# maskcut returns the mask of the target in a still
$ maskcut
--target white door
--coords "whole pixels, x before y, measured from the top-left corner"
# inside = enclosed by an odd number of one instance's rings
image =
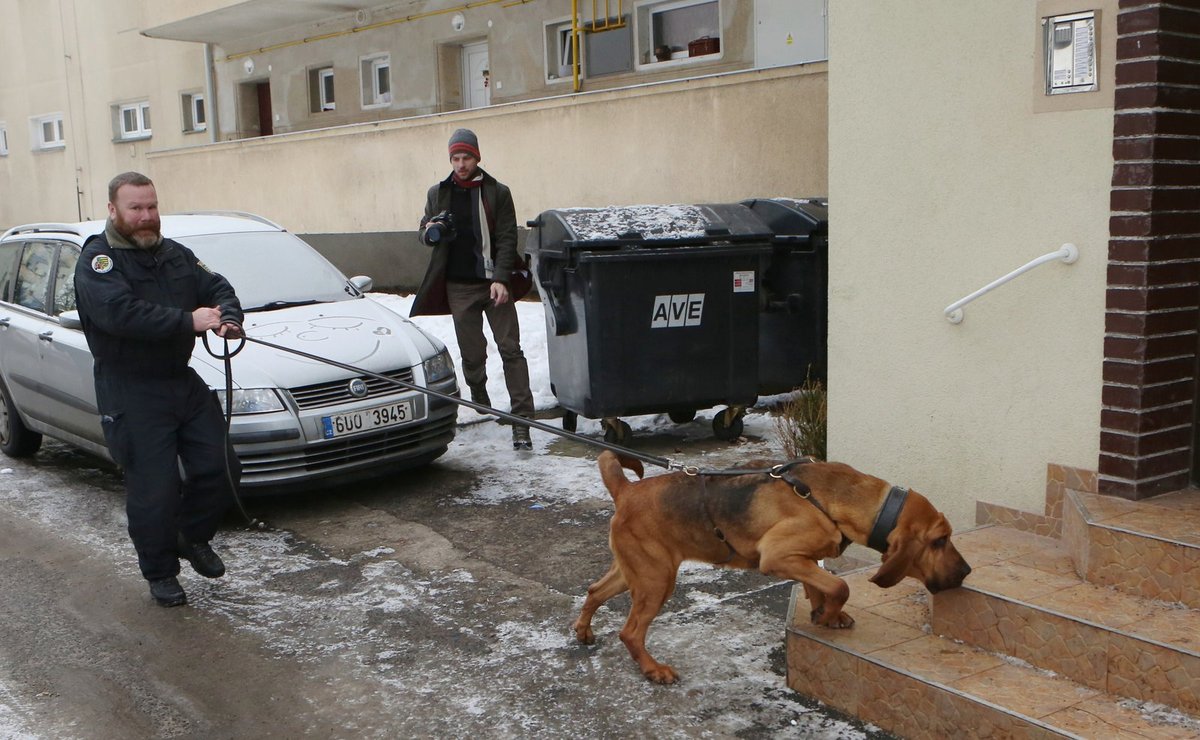
[[[488,56],[488,45],[486,41],[462,46],[462,66],[464,77],[463,83],[464,99],[464,107],[468,109],[482,107],[490,105],[490,74]]]
[[[760,68],[827,60],[826,21],[826,0],[755,0],[755,45],[756,67]]]

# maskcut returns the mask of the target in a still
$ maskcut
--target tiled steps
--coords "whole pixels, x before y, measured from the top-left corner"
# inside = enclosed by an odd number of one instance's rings
[[[1166,601],[1178,602],[1200,610],[1200,491],[1193,489],[1136,502],[1090,493],[1067,490],[1063,508],[1063,541],[1074,560],[1076,572],[1091,583],[1110,586],[1135,595]]]
[[[929,594],[911,578],[886,591],[867,582],[871,570],[845,575],[853,593],[846,610],[858,621],[847,631],[812,626],[801,587],[795,588],[787,635],[789,687],[905,737],[981,737],[1192,738],[1200,736],[1200,721],[1174,708],[1108,693],[1114,687],[1124,693],[1130,676],[1145,668],[1171,678],[1183,696],[1196,696],[1195,643],[1200,626],[1193,611],[1137,600],[1117,603],[1124,595],[1083,584],[1073,573],[1073,561],[1056,542],[1009,529],[991,527],[955,535],[955,543],[975,569],[964,588],[935,596],[931,618]],[[1136,601],[1146,617],[1135,636],[1119,631],[1096,637],[1103,611],[1116,614]],[[1061,662],[1069,671],[1038,669],[1049,653],[1016,643],[1026,638],[1039,645],[1068,645]],[[1070,618],[1062,600],[1089,598],[1088,619]],[[1144,662],[1161,652],[1190,666],[1182,668]],[[943,631],[982,641],[986,648],[936,635]],[[1025,605],[1036,598],[1046,600],[1048,607]],[[1116,656],[1116,668],[1108,668],[1110,653]],[[1005,654],[1014,652],[1032,657],[1033,661]],[[1122,640],[1135,640],[1128,654]],[[956,619],[975,620],[970,629]]]
[[[931,625],[933,633],[1019,659],[1094,689],[1134,699],[1164,704],[1200,716],[1200,612],[1176,602],[1154,601],[1083,581],[1075,572],[1074,561],[1058,541],[1008,529],[991,527],[956,537],[957,546],[974,569],[963,587],[934,596]]]

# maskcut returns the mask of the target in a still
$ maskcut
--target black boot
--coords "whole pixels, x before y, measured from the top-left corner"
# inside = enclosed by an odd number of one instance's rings
[[[172,576],[166,578],[149,580],[150,593],[159,606],[172,607],[187,604],[187,595],[180,585],[176,577]]]
[[[486,386],[470,386],[470,393],[471,401],[484,406],[491,407],[490,399],[487,391]],[[477,413],[486,414],[487,412],[476,410]]]
[[[189,543],[181,533],[178,538],[178,556],[189,562],[195,572],[207,578],[219,578],[225,574],[225,565],[208,543]]]
[[[532,445],[529,427],[514,423],[512,430],[512,436],[513,446],[515,450],[532,450]]]

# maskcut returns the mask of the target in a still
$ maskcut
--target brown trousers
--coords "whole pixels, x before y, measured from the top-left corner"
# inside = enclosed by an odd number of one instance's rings
[[[483,329],[483,317],[485,313],[500,354],[512,413],[523,417],[532,418],[535,413],[527,362],[520,344],[520,334],[517,311],[511,300],[500,306],[494,306],[490,298],[490,283],[469,283],[446,281],[446,291],[460,351],[463,374],[469,387],[481,389],[486,387],[486,358],[487,342]]]

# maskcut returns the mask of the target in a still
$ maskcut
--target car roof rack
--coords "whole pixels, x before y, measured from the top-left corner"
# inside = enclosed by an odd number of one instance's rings
[[[45,223],[39,223],[25,224],[13,227],[4,232],[0,239],[7,238],[12,235],[47,232],[63,232],[82,236],[86,233],[81,229],[79,224],[72,224],[47,222]]]
[[[285,230],[282,226],[264,217],[252,213],[233,210],[194,210],[175,212],[166,215],[185,215],[208,216],[217,216],[243,218],[255,221],[272,227],[284,232]]]

